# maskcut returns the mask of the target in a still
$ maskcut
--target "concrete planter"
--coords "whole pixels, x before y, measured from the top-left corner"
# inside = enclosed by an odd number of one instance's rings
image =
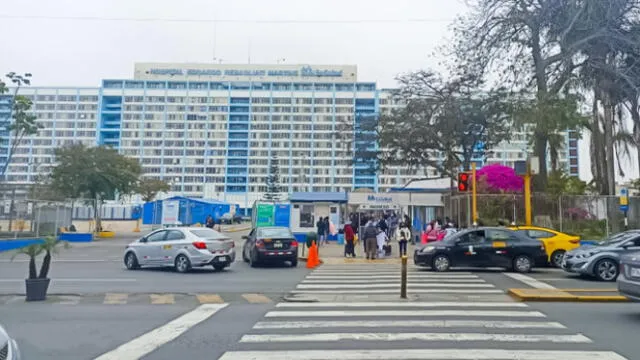
[[[42,301],[46,299],[47,291],[50,283],[50,279],[46,278],[46,279],[25,279],[26,291],[26,301]]]

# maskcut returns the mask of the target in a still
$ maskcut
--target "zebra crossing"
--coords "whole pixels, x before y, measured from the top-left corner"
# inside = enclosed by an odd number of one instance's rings
[[[293,290],[294,294],[317,297],[318,302],[280,302],[246,333],[234,349],[223,354],[218,360],[323,360],[336,359],[359,360],[553,360],[626,360],[623,356],[599,346],[585,335],[572,331],[562,324],[548,319],[544,313],[504,296],[504,292],[470,272],[433,273],[410,267],[408,279],[408,292],[419,296],[409,301],[399,299],[399,265],[359,265],[323,266],[313,271]]]

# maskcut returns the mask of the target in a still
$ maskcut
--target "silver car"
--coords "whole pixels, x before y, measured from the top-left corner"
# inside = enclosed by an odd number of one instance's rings
[[[617,281],[618,290],[621,294],[634,301],[640,301],[640,253],[633,253],[622,256],[620,262],[620,274]]]
[[[636,230],[630,230],[612,236],[608,239],[596,245],[585,245],[566,253],[563,259],[562,267],[565,271],[594,277],[602,281],[615,281],[619,274],[619,264],[621,256],[633,252],[640,251],[640,231]]]
[[[0,360],[20,360],[21,358],[19,349],[17,343],[11,338],[9,336],[5,329],[0,325]]]
[[[209,228],[199,227],[186,227],[184,228],[171,228],[156,230],[138,240],[127,245],[124,255],[124,262],[127,269],[133,270],[145,266],[170,266],[175,268],[177,272],[183,273],[187,272],[193,267],[200,267],[210,265],[217,270],[221,270],[231,265],[235,260],[236,254],[234,241],[227,236]]]

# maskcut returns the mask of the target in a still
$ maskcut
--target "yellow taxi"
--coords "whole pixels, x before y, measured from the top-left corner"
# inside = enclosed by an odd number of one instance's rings
[[[561,267],[562,261],[565,253],[580,246],[580,237],[563,233],[547,228],[532,226],[516,226],[509,229],[523,233],[528,236],[535,239],[541,240],[544,244],[549,260],[550,264],[556,267]]]

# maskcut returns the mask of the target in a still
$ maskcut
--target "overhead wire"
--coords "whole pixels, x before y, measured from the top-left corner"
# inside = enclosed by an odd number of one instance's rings
[[[373,24],[414,23],[452,22],[452,19],[438,18],[418,18],[396,19],[349,19],[341,20],[321,19],[317,20],[309,19],[205,19],[183,18],[138,18],[116,17],[90,16],[65,16],[43,15],[26,15],[0,14],[0,19],[17,19],[40,20],[55,20],[78,21],[107,21],[130,22],[170,22],[193,23],[229,23],[246,24],[250,23],[257,24],[366,24],[368,23]]]

